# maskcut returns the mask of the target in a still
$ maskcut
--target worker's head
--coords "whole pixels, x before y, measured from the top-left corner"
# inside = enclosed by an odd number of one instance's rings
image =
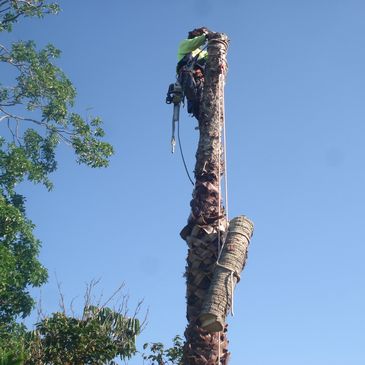
[[[206,27],[202,27],[200,28],[196,28],[188,33],[188,39],[191,39],[201,35],[209,33],[209,31]]]

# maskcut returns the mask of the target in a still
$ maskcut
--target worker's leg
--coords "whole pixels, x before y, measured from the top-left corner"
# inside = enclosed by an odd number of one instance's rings
[[[198,74],[195,79],[196,88],[193,110],[193,114],[198,120],[200,116],[200,108],[202,101],[203,94],[204,78],[202,75]]]
[[[196,86],[193,73],[190,71],[182,71],[179,77],[179,81],[181,84],[184,94],[188,100],[193,101],[196,99]]]

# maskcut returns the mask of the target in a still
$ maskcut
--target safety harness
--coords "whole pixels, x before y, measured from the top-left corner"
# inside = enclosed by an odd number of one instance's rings
[[[179,121],[180,109],[181,103],[184,104],[185,96],[187,99],[191,98],[191,95],[186,95],[186,91],[182,82],[183,76],[182,78],[183,73],[189,73],[192,79],[195,83],[194,76],[194,70],[198,68],[204,73],[205,60],[200,60],[199,56],[206,48],[206,46],[198,51],[194,57],[191,52],[185,55],[178,63],[176,68],[177,80],[176,82],[169,85],[166,98],[166,104],[173,104],[172,131],[171,145],[172,147],[172,153],[174,153],[176,144],[175,135],[176,123],[180,122]]]
[[[181,104],[184,104],[185,96],[188,100],[188,111],[190,114],[194,110],[189,110],[189,106],[191,106],[191,100],[194,95],[186,94],[186,91],[190,92],[184,83],[189,78],[192,84],[190,88],[197,88],[194,72],[199,68],[203,75],[205,67],[205,59],[198,59],[201,52],[205,50],[207,46],[205,46],[198,51],[196,55],[193,56],[191,52],[185,55],[178,63],[176,68],[177,80],[176,82],[169,85],[166,98],[166,104],[173,104],[172,128],[171,145],[171,152],[174,153],[176,144],[175,133],[177,124],[177,131],[180,151],[185,170],[192,185],[195,185],[190,175],[185,161],[180,138],[180,126],[179,121]]]

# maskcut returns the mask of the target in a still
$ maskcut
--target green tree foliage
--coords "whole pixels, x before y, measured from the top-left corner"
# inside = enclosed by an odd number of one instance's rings
[[[170,348],[165,348],[164,344],[160,342],[154,343],[145,343],[143,347],[144,351],[148,350],[150,352],[142,354],[143,360],[147,360],[150,365],[182,365],[183,349],[183,339],[178,335],[173,338],[173,346]]]
[[[29,287],[38,287],[47,281],[47,272],[38,260],[40,243],[33,233],[34,226],[26,215],[25,206],[26,198],[16,191],[16,186],[25,181],[42,184],[49,190],[53,187],[49,175],[57,169],[56,152],[57,147],[62,141],[75,151],[77,162],[93,167],[104,167],[108,165],[108,159],[114,153],[111,145],[103,141],[104,133],[101,120],[97,118],[86,120],[72,110],[77,93],[70,80],[54,62],[60,55],[60,51],[50,44],[39,50],[33,41],[24,41],[5,45],[1,40],[0,48],[0,91],[0,176],[0,347],[6,342],[1,340],[14,330],[15,320],[28,315],[35,304],[29,293]],[[59,12],[59,6],[53,2],[38,0],[0,0],[0,32],[5,35],[23,17],[42,17],[46,14]]]
[[[11,32],[13,24],[17,22],[19,18],[23,16],[27,17],[32,16],[43,17],[44,15],[53,13],[54,14],[58,13],[60,9],[58,4],[54,3],[49,3],[43,0],[0,0],[0,32],[5,30]]]
[[[126,360],[136,353],[136,347],[135,340],[141,329],[139,320],[133,317],[129,318],[123,314],[106,307],[89,306],[85,307],[83,317],[79,319],[67,316],[63,313],[58,312],[38,323],[35,331],[32,332],[29,339],[30,347],[30,352],[29,359],[24,363],[27,365],[36,365],[51,364],[55,365],[74,364],[93,364],[97,365],[108,364],[115,364],[114,358],[119,357]]]
[[[14,356],[13,354],[9,353],[2,353],[4,354],[0,354],[0,365],[22,365],[24,364],[24,360],[23,356]]]
[[[29,331],[22,325],[16,324],[7,338],[2,338],[0,349],[0,365],[11,364],[13,360],[20,364],[29,365],[80,365],[89,364],[100,365],[104,364],[115,365],[114,359],[118,357],[123,360],[131,358],[136,352],[136,338],[141,332],[145,324],[145,318],[141,323],[138,317],[143,302],[138,303],[132,315],[129,314],[128,301],[128,296],[122,293],[123,285],[119,286],[109,298],[103,300],[103,294],[96,300],[93,292],[99,281],[92,281],[87,287],[84,297],[83,311],[81,316],[76,315],[71,304],[71,316],[67,312],[60,286],[60,311],[45,317],[40,309],[38,322],[34,331]]]
[[[24,199],[21,195],[13,194],[7,196],[1,192],[0,199],[0,290],[0,325],[0,334],[9,330],[5,324],[12,323],[12,319],[19,315],[24,317],[29,314],[33,306],[33,301],[26,289],[28,285],[39,286],[46,281],[47,277],[46,271],[42,266],[37,259],[40,244],[33,234],[33,224],[25,217],[24,204]]]
[[[4,330],[0,335],[0,365],[11,364],[23,364],[23,360],[25,360],[25,344],[24,340],[27,332],[25,326],[21,324],[15,323],[8,324],[6,333]]]

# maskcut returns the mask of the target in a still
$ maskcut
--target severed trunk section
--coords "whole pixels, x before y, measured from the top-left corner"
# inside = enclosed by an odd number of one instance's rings
[[[215,268],[212,281],[208,292],[205,297],[201,314],[199,318],[201,327],[211,332],[219,332],[224,329],[225,319],[229,309],[233,312],[233,305],[234,289],[237,283],[240,279],[240,274],[244,267],[247,257],[247,253],[250,240],[253,233],[253,224],[248,218],[241,216],[231,220],[229,224],[227,236],[218,262]]]
[[[188,325],[185,331],[185,341],[183,360],[183,365],[226,365],[228,361],[228,356],[226,332],[226,324],[221,332],[211,333],[200,327],[199,317],[202,311],[205,298],[210,287],[219,252],[227,226],[227,220],[220,197],[220,180],[224,170],[224,163],[222,157],[221,135],[223,119],[222,109],[224,100],[220,98],[223,85],[222,78],[226,75],[220,74],[226,71],[226,55],[228,44],[228,39],[226,35],[221,33],[213,33],[208,42],[208,58],[205,71],[205,81],[202,104],[200,110],[199,126],[200,134],[198,149],[196,153],[195,177],[196,181],[191,204],[191,214],[188,220],[188,225],[182,230],[181,236],[189,245],[186,270],[187,292],[187,315]]]

